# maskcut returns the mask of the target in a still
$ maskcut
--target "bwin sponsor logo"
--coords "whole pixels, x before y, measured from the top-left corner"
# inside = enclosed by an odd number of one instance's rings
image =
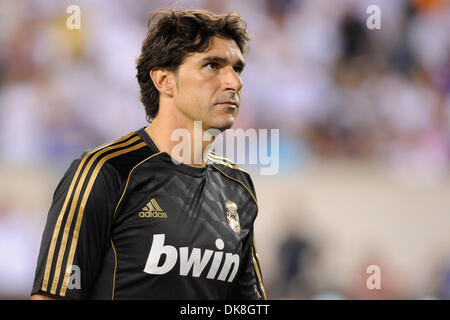
[[[200,277],[212,257],[212,262],[206,277],[208,279],[215,279],[218,273],[217,280],[232,282],[235,277],[239,267],[240,259],[239,255],[231,253],[225,252],[225,261],[219,273],[219,268],[222,262],[224,252],[205,249],[202,256],[202,250],[199,248],[193,248],[189,256],[189,247],[179,247],[180,269],[180,276],[187,276],[192,269],[192,277]],[[169,245],[164,245],[165,239],[165,234],[155,234],[153,238],[152,246],[143,272],[150,274],[159,275],[167,273],[173,269],[178,259],[178,253],[176,247]],[[216,239],[215,244],[217,249],[223,250],[224,244],[223,239]],[[166,255],[163,265],[158,265],[162,255]],[[226,278],[230,272],[232,270],[230,275],[227,280]]]

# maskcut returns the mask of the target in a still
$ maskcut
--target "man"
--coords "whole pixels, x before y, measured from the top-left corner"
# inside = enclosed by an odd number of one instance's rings
[[[56,189],[43,235],[32,293],[32,299],[58,298],[85,299],[266,299],[254,241],[253,226],[258,210],[254,188],[249,175],[230,161],[207,151],[211,141],[202,142],[201,147],[195,146],[194,121],[201,121],[200,131],[206,136],[212,129],[222,131],[231,127],[239,111],[242,85],[240,75],[244,67],[243,55],[248,39],[244,22],[238,14],[217,15],[203,10],[159,10],[150,17],[149,28],[137,65],[141,96],[150,125],[87,153],[73,162]],[[190,138],[181,153],[173,151],[179,141],[172,141],[172,132],[180,129],[188,130]]]

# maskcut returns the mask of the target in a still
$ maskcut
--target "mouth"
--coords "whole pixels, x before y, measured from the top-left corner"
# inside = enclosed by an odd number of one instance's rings
[[[237,102],[233,101],[223,101],[225,102],[218,103],[215,105],[222,106],[228,108],[236,109],[239,108],[239,104]]]

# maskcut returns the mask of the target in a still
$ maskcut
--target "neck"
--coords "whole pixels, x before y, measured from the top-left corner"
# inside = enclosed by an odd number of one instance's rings
[[[167,118],[159,114],[145,130],[150,137],[161,152],[167,152],[175,161],[194,167],[204,167],[206,164],[207,156],[211,145],[214,140],[214,136],[211,136],[204,130],[199,122],[189,121],[180,122],[173,118],[177,117]],[[165,121],[165,119],[170,119],[170,121]]]

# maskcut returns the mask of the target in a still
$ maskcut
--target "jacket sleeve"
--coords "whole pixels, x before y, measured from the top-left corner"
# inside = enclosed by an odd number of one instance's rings
[[[247,236],[243,244],[243,253],[241,269],[240,269],[237,281],[232,293],[232,299],[264,300],[267,299],[263,283],[263,279],[258,255],[255,244],[254,229],[254,224],[258,209],[255,190],[253,183],[249,175],[245,174],[244,179],[254,201],[256,206],[256,212],[255,216],[251,221],[249,228],[250,231]]]
[[[264,287],[259,261],[254,242],[253,227],[244,244],[244,251],[241,268],[235,285],[232,294],[232,299],[245,300],[263,300],[267,299]]]
[[[117,187],[118,179],[115,170],[107,165],[97,166],[95,161],[91,162],[85,156],[74,161],[64,175],[55,191],[43,234],[36,268],[35,277],[31,294],[43,294],[74,299],[85,299],[88,295],[100,266],[104,252],[110,237],[111,223],[117,196]]]

